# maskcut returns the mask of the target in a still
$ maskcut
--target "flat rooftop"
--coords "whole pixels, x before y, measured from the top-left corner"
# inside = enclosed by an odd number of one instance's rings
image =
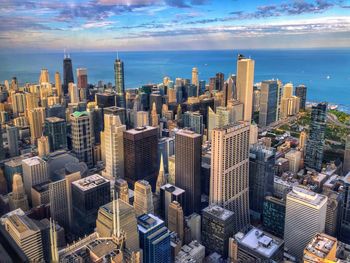
[[[142,133],[146,131],[154,130],[158,129],[156,127],[148,126],[143,126],[141,127],[136,127],[136,128],[125,131],[125,133],[133,134],[134,135]]]
[[[166,184],[161,187],[161,189],[162,189],[173,194],[173,195],[177,195],[176,196],[184,193],[186,191],[182,189],[171,184]]]
[[[180,135],[182,135],[188,137],[194,138],[201,137],[201,135],[196,133],[193,131],[186,129],[182,129],[180,130],[175,134]]]
[[[303,202],[318,208],[325,204],[327,201],[327,197],[321,194],[318,194],[302,187],[298,186],[294,186],[292,190],[288,193],[287,198],[295,199],[295,200]]]
[[[51,122],[49,123],[63,122],[66,120],[56,117],[49,117],[45,119],[47,120],[45,121]]]
[[[234,215],[235,214],[231,211],[223,208],[217,205],[212,205],[203,209],[203,212],[206,212],[217,218],[222,220],[225,221]]]
[[[268,234],[265,232],[259,229],[253,227],[249,232],[244,235],[244,234],[240,232],[235,235],[235,239],[237,240],[239,244],[249,248],[259,254],[265,257],[266,258],[270,258],[277,252],[282,245],[283,247],[283,240]]]
[[[23,233],[27,231],[38,231],[39,229],[26,215],[20,216],[16,214],[15,214],[10,216],[6,219],[8,220],[14,225],[16,229],[19,233]]]
[[[72,184],[83,191],[86,191],[94,188],[109,181],[103,177],[98,174],[94,174],[94,175],[89,176],[76,181],[72,182]]]
[[[143,233],[145,233],[158,226],[165,222],[152,214],[143,214],[137,218],[138,228],[139,231]]]
[[[37,156],[36,156],[34,157],[33,157],[22,160],[22,164],[23,163],[29,166],[39,165],[45,161],[41,158]]]
[[[49,181],[45,182],[32,186],[33,189],[40,193],[44,192],[49,190],[49,186],[51,182],[52,181]]]
[[[316,234],[316,235],[310,242],[306,247],[305,250],[316,257],[320,258],[325,259],[326,257],[334,246],[336,246],[337,242],[336,238],[320,233],[322,234]]]

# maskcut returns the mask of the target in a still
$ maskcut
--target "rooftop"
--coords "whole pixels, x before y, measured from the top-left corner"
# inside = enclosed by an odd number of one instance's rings
[[[37,156],[33,157],[22,160],[22,164],[23,163],[29,166],[40,165],[42,163],[44,163],[44,160],[41,158]]]
[[[38,192],[44,192],[49,190],[49,186],[51,182],[52,181],[46,181],[48,182],[44,182],[33,186],[31,187]]]
[[[205,212],[210,214],[215,217],[224,221],[225,221],[234,215],[235,214],[231,211],[223,208],[217,205],[212,205],[203,209],[203,212]]]
[[[78,118],[84,116],[88,116],[88,112],[86,111],[81,112],[77,111],[76,111],[72,114],[71,114],[73,117]]]
[[[182,194],[186,191],[182,189],[171,184],[166,184],[162,186],[161,189],[163,189],[168,192],[172,193],[172,194],[177,196],[178,195]]]
[[[288,193],[287,198],[288,199],[289,198],[294,199],[300,202],[306,203],[315,207],[318,208],[324,205],[327,201],[327,197],[321,194],[318,194],[302,187],[298,186],[294,186],[291,192]]]
[[[73,185],[79,188],[80,190],[85,191],[92,189],[98,186],[107,182],[108,182],[108,180],[98,174],[94,174],[94,175],[89,176],[76,181],[72,182],[72,186]]]
[[[143,214],[137,218],[138,227],[139,231],[145,233],[158,226],[164,223],[161,219],[157,217],[152,214]]]
[[[318,233],[310,242],[305,248],[305,252],[307,252],[318,258],[325,259],[332,249],[333,247],[337,245],[337,239],[335,238],[322,233]]]
[[[188,137],[194,138],[201,137],[201,135],[194,132],[190,130],[186,129],[182,129],[180,130],[175,134],[180,135],[182,135]]]
[[[125,131],[127,133],[132,134],[134,135],[139,134],[143,132],[158,129],[155,127],[147,126],[144,126],[140,127],[136,127],[136,128]]]
[[[63,122],[66,120],[56,117],[49,117],[45,119],[47,120],[45,121],[51,122],[49,123]]]
[[[239,244],[249,248],[253,250],[257,253],[265,257],[266,258],[270,258],[277,252],[282,245],[283,247],[283,240],[268,234],[265,232],[259,229],[253,227],[248,233],[244,234],[240,232],[235,235],[235,238]]]
[[[12,215],[7,218],[16,229],[19,233],[23,233],[27,231],[38,231],[39,229],[33,222],[33,221],[26,216],[24,215],[22,216],[15,214],[13,215]]]

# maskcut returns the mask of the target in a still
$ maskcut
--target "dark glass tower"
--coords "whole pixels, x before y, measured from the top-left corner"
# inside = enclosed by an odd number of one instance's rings
[[[268,126],[270,124],[276,121],[278,94],[278,85],[277,81],[272,80],[270,81],[263,81],[261,85],[260,96],[260,102],[259,121],[259,125],[262,127]]]
[[[74,82],[73,70],[72,66],[72,62],[71,58],[67,55],[65,55],[65,57],[63,61],[63,89],[65,94],[68,93],[68,85],[70,82]]]
[[[307,87],[304,85],[300,85],[296,87],[295,91],[295,95],[300,98],[300,108],[301,110],[305,110],[306,106],[306,101]]]
[[[317,105],[312,107],[310,128],[309,137],[306,147],[306,152],[305,161],[306,167],[320,171],[322,167],[323,155],[324,145],[324,141],[326,126],[327,103],[320,103]]]
[[[119,58],[117,59],[116,59],[114,64],[115,82],[115,87],[117,94],[117,106],[125,108],[126,107],[125,98],[125,92],[124,73],[124,63]]]

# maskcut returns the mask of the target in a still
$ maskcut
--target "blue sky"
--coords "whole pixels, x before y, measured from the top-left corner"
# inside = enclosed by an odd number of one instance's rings
[[[61,51],[65,48],[72,51],[81,51],[150,50],[206,49],[261,48],[279,48],[350,47],[350,0],[287,0],[283,1],[265,0],[222,0],[218,1],[210,0],[72,0],[68,1],[48,0],[41,1],[29,0],[0,0],[0,50],[33,51]]]

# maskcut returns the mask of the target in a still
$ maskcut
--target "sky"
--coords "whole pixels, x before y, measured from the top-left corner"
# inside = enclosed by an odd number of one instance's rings
[[[292,48],[311,48],[350,47],[350,0],[286,0],[282,1],[268,0],[83,0],[70,0],[66,1],[52,0],[37,1],[33,0],[0,0],[0,52],[62,51],[66,49],[70,51],[93,51],[176,50],[239,49]]]

